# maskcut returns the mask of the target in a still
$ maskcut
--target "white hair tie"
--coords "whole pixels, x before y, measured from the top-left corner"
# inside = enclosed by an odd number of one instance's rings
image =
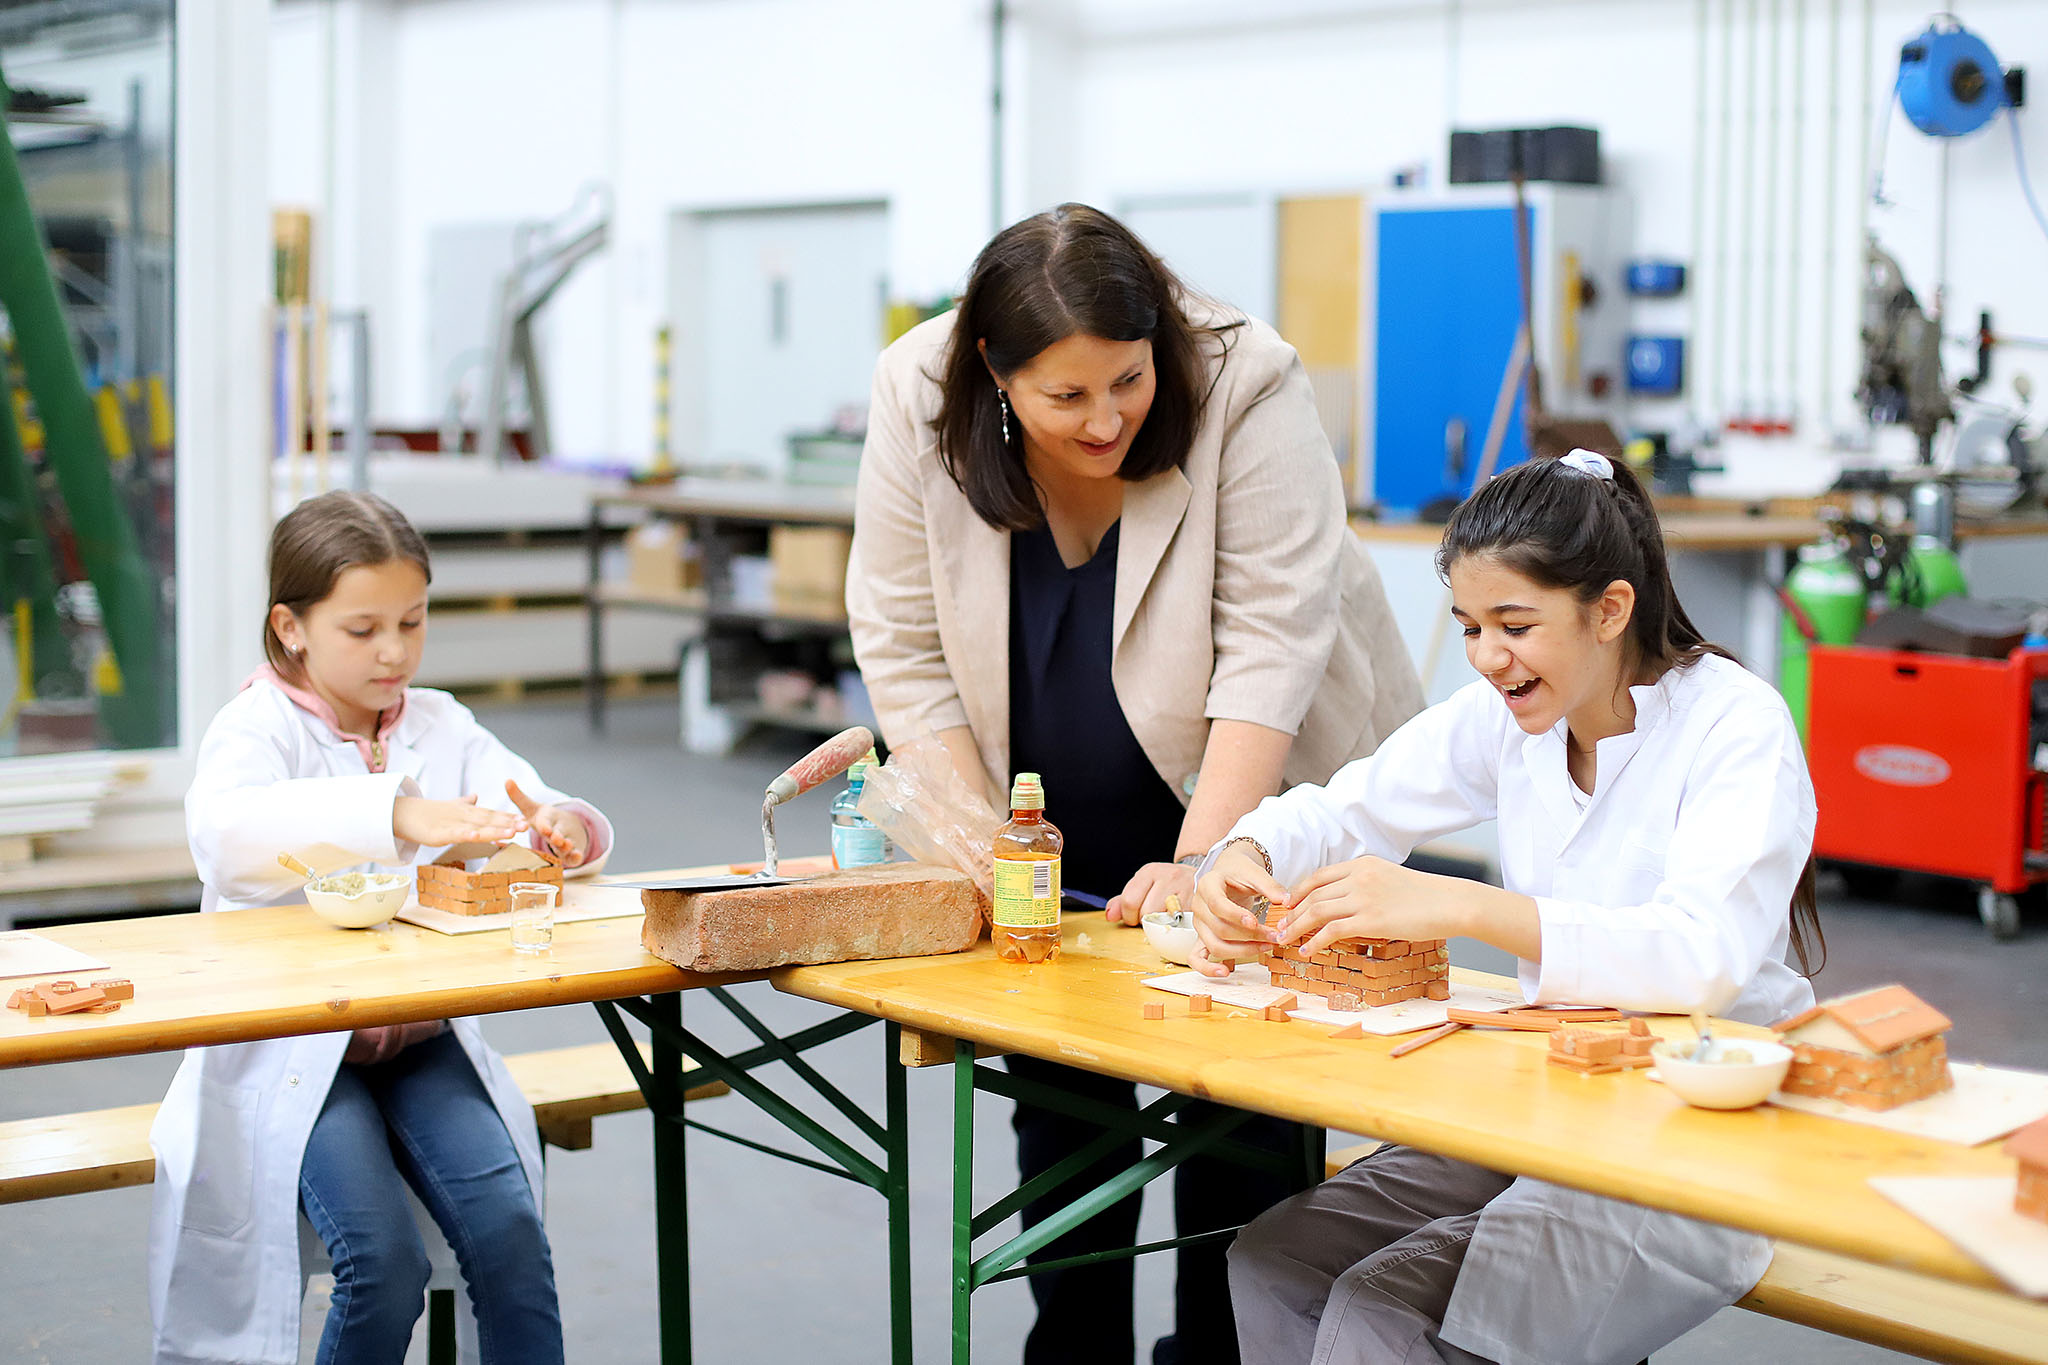
[[[1575,449],[1559,460],[1560,464],[1579,473],[1612,483],[1614,476],[1613,466],[1608,458],[1598,452],[1582,449]]]

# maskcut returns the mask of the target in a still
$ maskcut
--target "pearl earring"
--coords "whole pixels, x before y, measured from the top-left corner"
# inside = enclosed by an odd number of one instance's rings
[[[1006,447],[1010,442],[1010,410],[1005,390],[997,386],[1002,439]]]

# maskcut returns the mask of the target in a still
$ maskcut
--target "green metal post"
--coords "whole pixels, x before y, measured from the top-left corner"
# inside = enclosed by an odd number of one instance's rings
[[[16,641],[15,649],[31,651],[36,677],[73,674],[69,645],[58,621],[54,570],[34,482],[4,380],[0,378],[0,609],[12,623],[15,604],[25,599],[30,605],[30,638]],[[0,712],[14,692],[14,678],[0,679]]]
[[[653,1117],[660,1348],[663,1365],[688,1365],[691,1359],[690,1280],[682,1054],[673,1039],[682,1026],[681,996],[676,992],[655,997],[649,1002],[652,1012],[672,1025],[673,1030],[652,1029],[649,1102]]]
[[[166,742],[160,700],[166,679],[160,666],[157,585],[146,568],[133,527],[114,484],[111,467],[47,261],[46,250],[11,141],[0,124],[0,300],[12,324],[21,361],[46,432],[47,457],[63,497],[84,565],[97,593],[104,629],[124,681],[121,695],[103,699],[103,713],[114,742],[123,747],[153,747]],[[11,92],[0,74],[0,110],[11,105]]]
[[[909,1144],[906,1073],[900,1059],[900,1026],[891,1020],[885,1027],[885,1100],[886,1116],[885,1167],[888,1179],[885,1191],[889,1224],[889,1260],[892,1358],[895,1365],[913,1365],[911,1296]]]
[[[971,1325],[972,1295],[975,1289],[973,1247],[973,1164],[974,1140],[975,1052],[973,1043],[956,1039],[954,1082],[954,1176],[953,1193],[952,1358],[954,1365],[971,1365]]]

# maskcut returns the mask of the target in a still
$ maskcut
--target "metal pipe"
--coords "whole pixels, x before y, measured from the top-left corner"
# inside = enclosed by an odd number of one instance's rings
[[[1699,354],[1705,355],[1704,314],[1701,297],[1705,282],[1703,269],[1705,239],[1708,123],[1708,49],[1709,33],[1708,0],[1695,0],[1696,28],[1695,116],[1691,223],[1688,255],[1695,280],[1686,300],[1689,327]],[[1695,418],[1699,416],[1699,386],[1694,384],[1692,402]]]
[[[1783,14],[1782,0],[1771,0],[1767,58],[1769,125],[1767,129],[1761,214],[1762,261],[1757,272],[1759,337],[1759,364],[1762,378],[1759,415],[1775,419],[1778,411],[1775,300],[1777,296],[1777,265],[1781,249],[1778,230],[1778,203],[1780,186],[1779,155],[1783,129],[1780,25]]]
[[[1838,326],[1835,314],[1835,287],[1838,265],[1835,239],[1839,198],[1840,59],[1841,0],[1830,0],[1827,49],[1828,83],[1826,142],[1826,172],[1824,176],[1823,251],[1821,279],[1819,382],[1818,415],[1824,434],[1832,435],[1835,338]]]
[[[1785,383],[1786,405],[1780,416],[1796,424],[1801,406],[1801,329],[1805,227],[1802,209],[1806,193],[1803,175],[1807,102],[1806,97],[1806,0],[1792,0],[1793,27],[1791,153],[1786,274],[1786,374]]]
[[[1733,152],[1733,84],[1736,0],[1723,0],[1725,22],[1723,41],[1721,133],[1720,142],[1717,244],[1717,264],[1715,290],[1715,335],[1719,356],[1716,367],[1717,423],[1724,423],[1730,412],[1728,379],[1733,367],[1734,338],[1728,323],[1730,268],[1731,169]]]
[[[990,149],[990,179],[991,233],[998,232],[1006,225],[1004,205],[1004,171],[1005,141],[1004,136],[1005,36],[1007,24],[1007,0],[993,0],[991,19]]]

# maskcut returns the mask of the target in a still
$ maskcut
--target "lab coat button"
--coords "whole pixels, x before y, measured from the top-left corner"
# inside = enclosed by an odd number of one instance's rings
[[[287,1076],[287,1085],[290,1087],[297,1087],[299,1083],[299,1076],[295,1074]]]

